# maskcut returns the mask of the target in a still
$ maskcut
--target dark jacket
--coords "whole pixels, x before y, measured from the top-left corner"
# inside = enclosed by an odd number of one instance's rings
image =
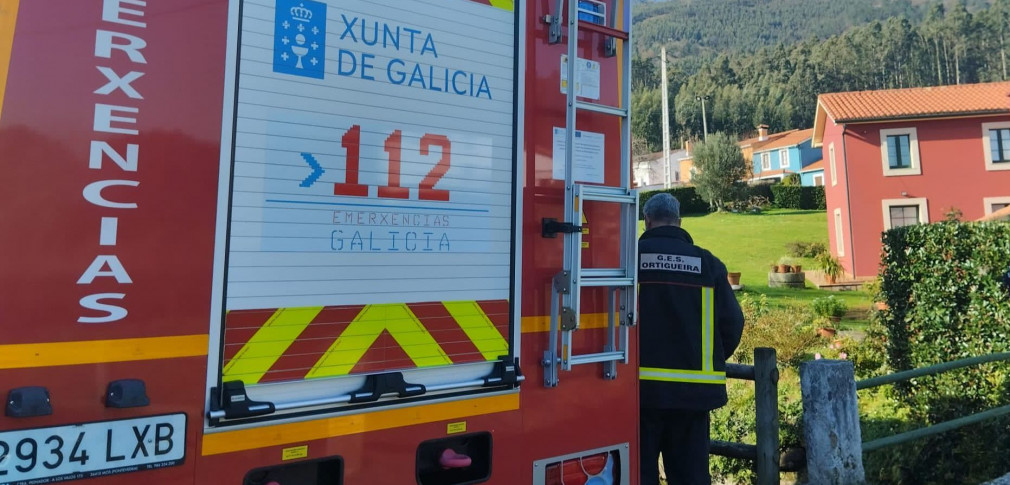
[[[727,270],[724,264],[708,251],[695,245],[687,231],[675,226],[659,226],[644,232],[639,241],[640,394],[642,408],[660,409],[711,410],[727,403],[725,383],[725,361],[738,347],[743,327],[743,315],[727,279]]]

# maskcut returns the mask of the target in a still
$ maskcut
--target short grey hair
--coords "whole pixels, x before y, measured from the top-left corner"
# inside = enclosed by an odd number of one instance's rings
[[[649,198],[644,205],[643,210],[644,215],[653,221],[660,222],[675,223],[679,223],[680,219],[680,203],[674,196],[668,193],[660,193]]]

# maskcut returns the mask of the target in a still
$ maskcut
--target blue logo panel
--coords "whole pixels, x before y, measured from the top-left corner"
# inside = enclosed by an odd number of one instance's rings
[[[327,4],[318,1],[304,0],[276,0],[273,71],[275,72],[319,79],[324,79],[325,65],[326,15]]]

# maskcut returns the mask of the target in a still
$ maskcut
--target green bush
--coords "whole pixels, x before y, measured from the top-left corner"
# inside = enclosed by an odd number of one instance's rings
[[[786,249],[790,256],[797,258],[817,258],[820,254],[828,252],[825,244],[820,242],[812,242],[794,241],[786,244]]]
[[[754,296],[745,292],[738,298],[745,317],[745,325],[740,345],[731,360],[752,365],[754,349],[760,347],[776,348],[779,371],[778,394],[780,455],[789,449],[802,447],[802,404],[798,368],[801,361],[807,359],[821,342],[811,327],[813,316],[810,312],[793,306],[777,307],[770,305],[767,295]],[[756,430],[754,386],[752,382],[730,379],[727,386],[729,404],[712,412],[711,433],[712,439],[733,442],[754,443]],[[710,460],[713,482],[736,483],[755,483],[754,465],[751,461],[712,456]]]
[[[826,317],[840,317],[844,316],[848,309],[845,301],[835,297],[834,295],[828,295],[830,296],[817,298],[812,301],[812,309],[816,315]]]
[[[948,361],[1010,350],[1010,299],[1000,280],[1010,263],[1010,223],[944,223],[897,228],[884,233],[880,291],[889,307],[878,314],[886,331],[887,365],[896,370],[918,368]],[[1010,417],[962,428],[917,441],[910,446],[918,452],[892,455],[892,462],[881,464],[884,468],[904,470],[898,479],[911,483],[977,483],[1005,472],[1006,457],[1010,452]],[[895,396],[910,409],[911,419],[929,425],[1010,404],[1010,374],[1006,363],[994,363],[923,377],[895,387]]]
[[[703,215],[709,213],[709,204],[702,199],[697,193],[695,187],[688,186],[686,187],[675,187],[675,188],[641,192],[639,196],[640,207],[643,207],[647,200],[653,196],[660,193],[669,193],[678,199],[680,205],[681,215]],[[643,217],[640,213],[640,218]]]
[[[778,361],[789,366],[798,366],[803,359],[818,342],[818,338],[811,326],[813,315],[803,309],[795,307],[772,307],[768,305],[767,298],[763,295],[759,298],[754,298],[746,294],[739,299],[745,318],[745,325],[740,344],[733,357],[738,362],[748,364],[752,361],[754,348],[769,347],[776,349]]]
[[[801,207],[802,193],[802,188],[798,186],[779,185],[770,186],[773,194],[775,207],[783,208],[800,209]]]
[[[727,385],[729,401],[727,405],[712,412],[711,419],[711,439],[723,441],[743,443],[756,443],[755,393],[753,383],[730,379]],[[778,396],[780,456],[790,449],[802,447],[802,406],[801,391],[798,373],[793,368],[781,368],[778,386]],[[755,467],[753,461],[722,457],[713,455],[710,459],[710,467],[713,483],[755,483],[756,479]]]
[[[826,210],[826,200],[823,186],[812,187],[778,184],[770,186],[775,206],[781,208],[809,210]]]
[[[770,184],[758,184],[756,185],[747,185],[743,190],[743,197],[748,199],[757,197],[766,199],[770,202],[774,203],[774,198]]]
[[[806,187],[805,190],[808,190],[813,203],[812,209],[819,210],[826,210],[826,195],[824,186],[816,186],[812,187]]]

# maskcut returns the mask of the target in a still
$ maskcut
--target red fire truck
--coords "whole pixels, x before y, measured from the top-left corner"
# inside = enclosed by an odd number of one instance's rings
[[[431,484],[637,484],[638,397],[635,316],[637,197],[630,184],[629,141],[629,0],[0,0],[0,345],[0,394],[6,398],[0,422],[0,484],[38,484],[80,480],[96,484],[374,485]]]

